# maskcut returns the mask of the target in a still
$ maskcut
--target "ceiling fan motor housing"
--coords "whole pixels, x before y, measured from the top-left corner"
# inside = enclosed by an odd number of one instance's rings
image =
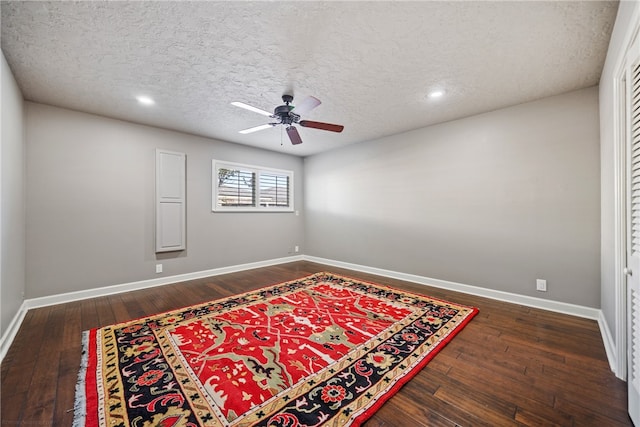
[[[276,107],[274,111],[274,115],[280,119],[280,123],[287,124],[289,125],[293,123],[297,123],[300,117],[300,116],[290,111],[295,107],[289,105],[288,104]],[[283,95],[283,100],[285,97]]]

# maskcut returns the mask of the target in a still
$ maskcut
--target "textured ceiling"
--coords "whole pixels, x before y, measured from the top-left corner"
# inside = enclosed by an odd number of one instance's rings
[[[598,84],[617,8],[617,2],[578,1],[568,2],[112,2],[1,2],[1,40],[4,53],[26,99],[38,102],[302,156]],[[233,101],[241,101],[271,112],[280,103],[283,92],[293,93],[296,102],[312,94],[323,102],[302,118],[345,125],[341,134],[299,127],[304,144],[292,146],[280,126],[252,134],[238,134],[239,130],[269,122],[269,118],[229,105]],[[142,93],[156,100],[155,106],[143,107],[134,98]],[[426,95],[432,89],[444,89],[445,97],[430,100]]]

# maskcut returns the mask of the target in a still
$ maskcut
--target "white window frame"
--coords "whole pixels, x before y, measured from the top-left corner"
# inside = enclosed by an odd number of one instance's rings
[[[294,175],[293,171],[265,167],[217,160],[212,161],[212,211],[217,212],[294,212]],[[255,189],[254,206],[225,206],[218,203],[218,178],[220,169],[239,170],[255,173]],[[274,174],[288,177],[288,206],[263,206],[260,202],[261,193],[260,182],[260,178],[262,174],[274,175]]]

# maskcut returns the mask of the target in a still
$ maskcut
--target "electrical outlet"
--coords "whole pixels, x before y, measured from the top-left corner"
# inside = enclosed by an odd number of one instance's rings
[[[547,281],[543,279],[537,279],[536,282],[536,289],[537,291],[546,292],[547,290]]]
[[[163,271],[163,265],[161,264],[156,264],[156,273],[162,273]]]
[[[299,252],[299,247],[297,244],[294,248],[294,252],[297,253]]]

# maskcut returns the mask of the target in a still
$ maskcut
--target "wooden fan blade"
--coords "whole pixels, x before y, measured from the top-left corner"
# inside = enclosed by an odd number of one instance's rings
[[[301,144],[303,142],[296,128],[292,126],[290,126],[286,128],[287,133],[292,144],[295,145]]]
[[[313,96],[309,96],[303,100],[295,106],[295,114],[303,115],[308,112],[320,105],[321,101]]]
[[[252,133],[258,131],[270,128],[278,124],[276,123],[268,123],[270,124],[266,124],[257,126],[239,131],[239,133],[244,134]]]
[[[303,120],[298,123],[302,126],[335,132],[342,132],[345,126],[339,125],[326,123],[306,120]]]
[[[238,107],[270,117],[272,117],[272,113],[266,111],[241,102],[232,102],[231,105]]]

